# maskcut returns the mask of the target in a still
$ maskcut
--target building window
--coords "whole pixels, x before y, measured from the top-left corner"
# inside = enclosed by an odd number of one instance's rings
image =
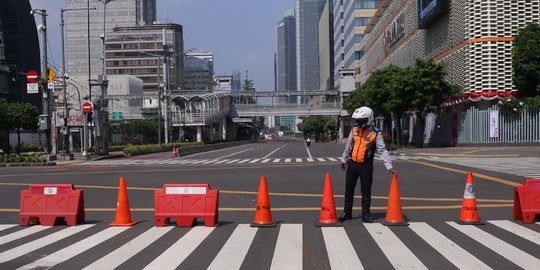
[[[344,58],[344,53],[341,53],[341,59],[343,62]]]
[[[341,47],[344,47],[344,40],[342,38],[341,43]]]
[[[367,26],[369,23],[371,19],[371,17],[358,17],[354,19],[354,25],[357,26]]]
[[[364,52],[362,51],[356,51],[355,54],[355,59],[357,60],[361,59],[364,55]]]
[[[344,26],[341,26],[341,33],[345,32],[344,31]]]
[[[381,2],[381,0],[356,0],[354,4],[354,8],[357,9],[377,9],[379,5]]]

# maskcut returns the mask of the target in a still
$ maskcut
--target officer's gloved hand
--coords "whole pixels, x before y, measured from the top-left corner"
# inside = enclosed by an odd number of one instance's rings
[[[342,170],[345,170],[347,166],[346,163],[341,163],[340,166]]]

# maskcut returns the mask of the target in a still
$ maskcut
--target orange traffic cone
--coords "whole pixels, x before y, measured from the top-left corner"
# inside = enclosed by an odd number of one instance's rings
[[[392,177],[388,199],[387,210],[385,220],[380,223],[386,226],[398,225],[405,226],[409,225],[404,216],[402,210],[400,201],[400,197],[398,180],[397,175],[393,174]]]
[[[109,224],[109,226],[132,226],[138,222],[132,221],[131,216],[129,202],[128,198],[126,185],[124,177],[121,177],[120,180],[117,205],[116,216],[114,223]]]
[[[177,158],[177,154],[176,147],[173,147],[172,153],[171,157],[173,158]]]
[[[324,186],[322,203],[319,221],[316,224],[317,227],[337,227],[342,225],[337,219],[336,211],[332,186],[330,174],[327,172]]]
[[[484,223],[480,221],[478,214],[477,203],[475,194],[475,190],[473,180],[473,176],[470,171],[467,176],[466,185],[464,192],[463,201],[460,216],[457,222],[458,224],[467,225],[483,225]]]
[[[277,225],[272,220],[271,212],[268,194],[266,176],[261,176],[256,210],[255,217],[251,227],[274,227]]]

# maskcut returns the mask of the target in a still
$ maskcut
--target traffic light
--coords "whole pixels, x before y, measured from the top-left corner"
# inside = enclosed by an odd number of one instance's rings
[[[17,76],[18,72],[17,67],[16,65],[12,65],[10,71],[10,79],[12,82],[16,82],[17,80]]]

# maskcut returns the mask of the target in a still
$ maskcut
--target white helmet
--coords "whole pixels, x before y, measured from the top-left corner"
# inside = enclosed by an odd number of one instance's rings
[[[373,124],[374,120],[374,114],[372,109],[364,106],[364,107],[357,108],[352,115],[352,118],[355,119],[357,123],[361,126],[370,126]]]

